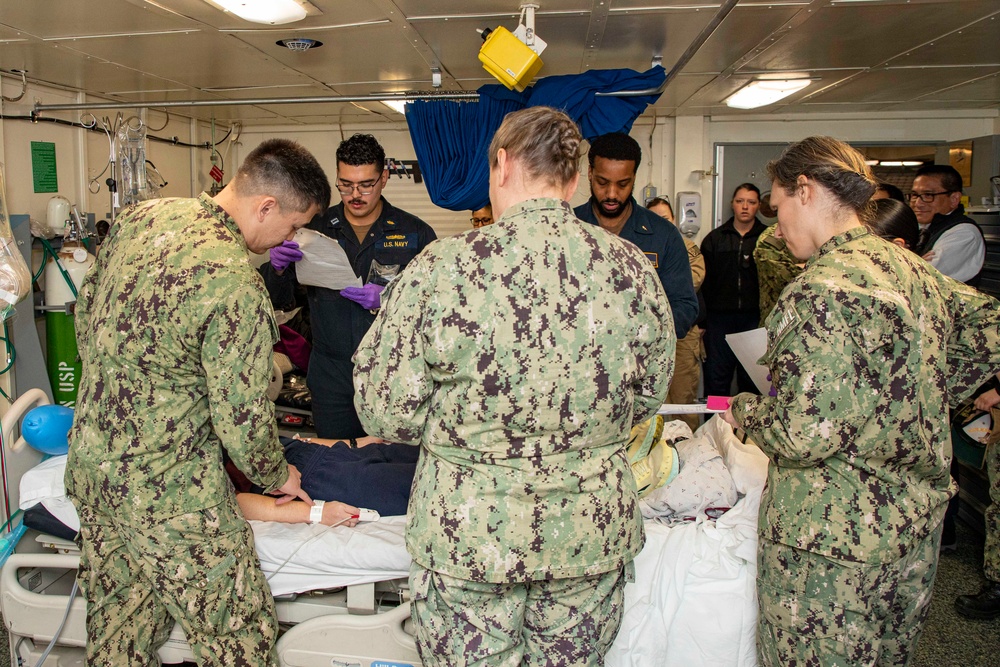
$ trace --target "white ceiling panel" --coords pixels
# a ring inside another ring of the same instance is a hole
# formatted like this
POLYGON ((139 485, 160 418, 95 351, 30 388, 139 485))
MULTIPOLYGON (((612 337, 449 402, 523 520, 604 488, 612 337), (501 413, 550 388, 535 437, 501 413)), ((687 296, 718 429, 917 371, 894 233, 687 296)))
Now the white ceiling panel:
POLYGON ((128 38, 100 38, 63 42, 64 48, 73 50, 85 57, 99 58, 169 80, 182 82, 193 88, 211 88, 240 87, 281 80, 286 83, 309 82, 307 76, 290 68, 231 35, 223 35, 207 40, 205 34, 196 32, 166 35, 146 35, 128 38))
MULTIPOLYGON (((822 92, 808 96, 809 102, 824 103, 906 103, 920 97, 988 75, 993 72, 971 67, 920 69, 915 77, 911 71, 909 76, 900 76, 900 70, 885 69, 868 71, 822 92)), ((992 71, 1000 70, 999 66, 992 71)))
MULTIPOLYGON (((631 50, 633 60, 647 64, 653 54, 662 55, 664 68, 669 69, 688 47, 694 37, 698 35, 715 15, 714 9, 691 9, 688 3, 683 9, 659 10, 637 9, 626 12, 614 12, 610 15, 602 46, 601 67, 621 67, 607 64, 613 53, 631 50)), ((794 15, 798 8, 782 6, 768 8, 737 6, 713 34, 707 43, 691 60, 685 68, 687 72, 722 72, 742 57, 794 15)))
POLYGON ((841 67, 872 67, 966 25, 971 21, 978 20, 997 11, 996 0, 969 2, 949 1, 913 3, 894 2, 874 3, 847 3, 824 7, 816 11, 805 21, 779 36, 773 45, 747 64, 748 68, 770 70, 812 69, 834 65, 841 67))
POLYGON ((344 83, 384 80, 388 82, 421 78, 430 79, 429 67, 393 24, 384 23, 358 26, 352 28, 314 31, 299 34, 292 30, 272 31, 233 35, 267 57, 309 77, 332 86, 344 83), (323 46, 300 53, 293 52, 275 43, 278 38, 302 36, 321 41, 323 46), (393 57, 382 57, 391 53, 393 57))
POLYGON ((971 25, 964 26, 919 47, 906 52, 887 62, 890 67, 902 66, 965 65, 977 64, 984 65, 1000 65, 1000 2, 992 5, 994 13, 977 21, 971 25), (995 48, 982 48, 991 43, 995 48))
POLYGON ((1000 98, 1000 73, 994 73, 974 81, 932 93, 918 100, 926 103, 943 102, 959 103, 961 107, 965 104, 992 104, 996 107, 996 100, 1000 98))
MULTIPOLYGON (((0 0, 0 76, 9 77, 12 69, 25 69, 30 80, 113 100, 155 101, 276 99, 345 95, 355 96, 431 89, 431 66, 442 70, 442 91, 470 91, 493 81, 477 61, 482 42, 476 28, 517 27, 518 0, 311 0, 319 12, 291 25, 271 26, 250 23, 199 0, 0 0), (296 53, 274 44, 278 39, 304 37, 324 42, 322 47, 296 53)), ((1000 5, 996 0, 774 0, 742 0, 669 85, 650 114, 739 113, 720 105, 726 96, 752 78, 798 72, 818 81, 788 101, 749 113, 860 111, 911 108, 1000 108, 1000 87, 994 74, 1000 67, 1000 5)), ((540 0, 536 18, 537 34, 548 43, 541 76, 573 74, 589 69, 620 68, 647 70, 656 55, 668 71, 719 10, 721 0, 540 0)), ((346 103, 175 108, 170 111, 198 118, 232 119, 248 123, 281 122, 310 124, 384 117, 346 103)))

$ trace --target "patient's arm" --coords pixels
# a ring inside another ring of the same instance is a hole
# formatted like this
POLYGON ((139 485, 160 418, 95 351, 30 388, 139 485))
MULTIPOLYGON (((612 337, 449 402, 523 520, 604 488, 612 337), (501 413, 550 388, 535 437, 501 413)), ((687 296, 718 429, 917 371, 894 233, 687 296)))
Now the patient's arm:
MULTIPOLYGON (((286 523, 308 523, 311 508, 310 504, 300 501, 295 501, 280 505, 276 504, 274 497, 251 493, 237 493, 237 499, 245 518, 249 520, 272 521, 286 523)), ((357 520, 358 508, 336 501, 329 501, 324 505, 321 523, 330 526, 339 524, 351 527, 357 525, 357 520)))
MULTIPOLYGON (((298 440, 305 442, 326 446, 330 446, 338 442, 350 443, 350 439, 346 438, 330 438, 308 437, 299 437, 298 440)), ((363 447, 369 444, 382 443, 389 442, 375 436, 364 436, 356 439, 357 447, 363 447)))

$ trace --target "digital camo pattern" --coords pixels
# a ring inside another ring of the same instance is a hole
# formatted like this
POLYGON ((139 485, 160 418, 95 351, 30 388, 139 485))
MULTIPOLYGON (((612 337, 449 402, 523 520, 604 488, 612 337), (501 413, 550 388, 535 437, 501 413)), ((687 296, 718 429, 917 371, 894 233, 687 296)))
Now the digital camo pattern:
POLYGON ((867 565, 831 559, 766 540, 760 540, 758 554, 758 593, 760 610, 757 636, 760 667, 856 667, 862 665, 907 665, 914 652, 930 607, 937 565, 941 530, 919 540, 906 558, 890 563, 867 565))
POLYGON ((986 531, 986 540, 984 548, 984 575, 992 582, 1000 583, 1000 443, 993 443, 987 448, 986 468, 989 481, 989 494, 992 502, 987 507, 985 511, 986 531))
POLYGON ((831 239, 811 258, 804 273, 786 288, 767 322, 768 351, 761 361, 770 368, 776 397, 738 395, 733 402, 733 416, 772 461, 762 502, 759 529, 762 538, 833 558, 866 563, 897 562, 937 528, 954 491, 949 473, 951 451, 948 406, 962 401, 1000 367, 1000 311, 997 301, 934 270, 919 257, 857 227, 831 239))
POLYGON ((369 432, 392 441, 423 445, 408 512, 407 543, 412 559, 426 568, 470 581, 501 582, 584 576, 617 569, 640 551, 644 537, 637 505, 635 485, 623 450, 632 425, 647 418, 661 405, 671 378, 675 343, 670 306, 651 263, 634 245, 575 219, 568 205, 556 199, 534 199, 510 208, 496 224, 430 244, 390 286, 380 314, 355 355, 356 407, 369 432))
POLYGON ((113 515, 81 508, 81 561, 79 579, 87 607, 87 665, 143 666, 159 664, 156 651, 167 639, 177 619, 200 665, 224 667, 260 667, 278 664, 274 648, 277 632, 273 602, 267 582, 259 568, 251 530, 234 502, 177 516, 151 526, 137 527, 119 523, 113 515))
POLYGON ((66 488, 78 507, 90 505, 114 512, 126 524, 142 524, 222 503, 233 494, 221 461, 223 445, 239 469, 265 489, 275 489, 287 480, 287 467, 278 441, 272 403, 266 399, 276 327, 262 280, 250 265, 247 247, 234 220, 204 194, 200 199, 171 199, 146 202, 118 218, 80 290, 76 317, 77 335, 83 369, 67 465, 66 488))
POLYGON ((777 225, 773 224, 765 229, 758 238, 754 253, 754 260, 757 267, 759 284, 759 303, 761 315, 761 326, 763 326, 783 289, 803 270, 788 249, 784 240, 774 237, 777 225))
POLYGON ((411 614, 414 624, 416 643, 423 667, 469 667, 475 665, 494 667, 600 667, 620 628, 624 609, 624 589, 626 582, 634 580, 632 565, 594 576, 523 583, 488 583, 470 582, 427 570, 414 563, 410 571, 411 591, 413 595, 411 614))

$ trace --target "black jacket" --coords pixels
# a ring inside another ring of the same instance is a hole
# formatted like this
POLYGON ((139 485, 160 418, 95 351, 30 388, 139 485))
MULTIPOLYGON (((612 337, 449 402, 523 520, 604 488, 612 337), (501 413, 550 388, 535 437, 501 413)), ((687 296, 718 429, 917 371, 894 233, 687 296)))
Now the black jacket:
POLYGON ((701 288, 708 312, 745 313, 759 312, 759 286, 757 269, 753 256, 757 240, 766 227, 757 217, 750 230, 742 237, 736 229, 732 216, 725 224, 713 230, 704 238, 701 247, 706 266, 706 275, 701 288))
MULTIPOLYGON (((983 236, 982 230, 974 220, 965 215, 964 205, 959 204, 957 208, 948 215, 935 214, 932 219, 926 231, 921 233, 919 242, 915 252, 919 255, 923 255, 933 248, 936 241, 947 231, 961 224, 970 224, 974 226, 981 236, 983 236)), ((976 275, 965 282, 971 286, 978 287, 981 281, 982 273, 982 266, 976 275)))

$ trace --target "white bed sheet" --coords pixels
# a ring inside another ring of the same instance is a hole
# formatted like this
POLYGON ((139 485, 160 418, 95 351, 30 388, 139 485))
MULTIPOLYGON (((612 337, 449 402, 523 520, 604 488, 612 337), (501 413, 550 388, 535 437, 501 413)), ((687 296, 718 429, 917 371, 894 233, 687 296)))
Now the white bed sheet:
MULTIPOLYGON (((755 667, 757 515, 768 463, 766 456, 754 445, 740 443, 720 417, 713 417, 694 436, 708 438, 722 455, 742 497, 731 510, 714 522, 706 519, 669 526, 646 520, 646 545, 635 561, 636 580, 625 589, 625 610, 621 629, 605 660, 608 667, 755 667)), ((408 576, 410 560, 404 541, 405 517, 388 517, 353 529, 315 525, 251 522, 261 563, 275 595, 382 581, 408 576)), ((58 498, 62 476, 48 461, 40 485, 27 487, 22 479, 22 507, 58 498)))
POLYGON ((742 498, 716 522, 705 519, 671 526, 645 521, 647 544, 635 560, 636 578, 625 590, 625 610, 621 629, 605 660, 608 667, 755 667, 757 610, 756 581, 757 519, 761 495, 766 479, 768 459, 755 445, 741 443, 718 415, 701 427, 694 436, 708 438, 722 455, 742 498))
POLYGON ((408 577, 410 560, 404 541, 405 516, 381 517, 378 522, 360 524, 355 528, 302 524, 285 524, 270 522, 251 521, 262 569, 267 577, 274 596, 408 577))

